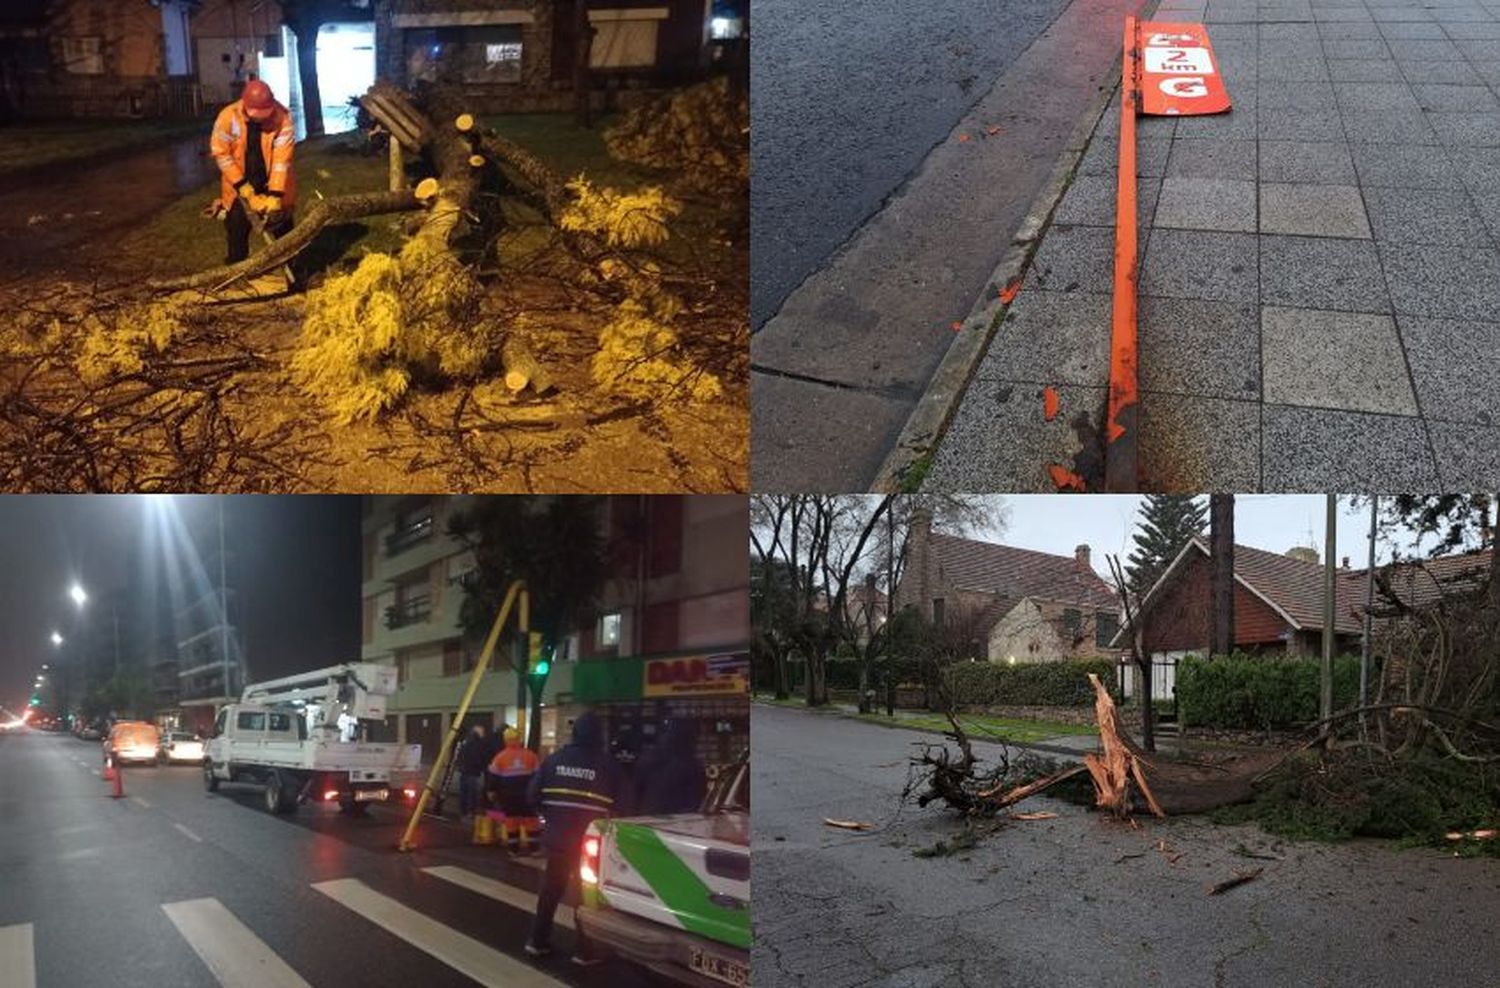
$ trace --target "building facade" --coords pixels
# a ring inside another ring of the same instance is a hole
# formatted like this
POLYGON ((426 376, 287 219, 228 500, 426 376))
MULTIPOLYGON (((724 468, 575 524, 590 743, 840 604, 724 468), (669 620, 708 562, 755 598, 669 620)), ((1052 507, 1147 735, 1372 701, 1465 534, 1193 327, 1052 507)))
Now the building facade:
POLYGON ((1008 663, 1117 657, 1118 649, 1111 643, 1119 622, 1119 602, 1112 588, 1092 569, 1090 546, 1080 544, 1072 557, 1046 553, 933 532, 931 516, 919 511, 913 518, 902 573, 895 595, 896 607, 916 609, 925 620, 942 629, 969 658, 1008 663))
MULTIPOLYGON (((599 532, 606 548, 606 578, 599 596, 559 638, 541 709, 540 732, 544 751, 567 741, 573 720, 585 709, 595 709, 606 719, 612 737, 626 746, 651 738, 663 716, 699 719, 705 757, 723 763, 748 741, 748 569, 743 550, 734 551, 749 521, 744 497, 624 497, 596 498, 599 532)), ((390 704, 385 737, 423 746, 424 760, 431 761, 453 723, 461 696, 480 655, 482 643, 465 636, 460 620, 465 578, 475 567, 473 553, 447 530, 450 518, 473 502, 469 496, 367 498, 364 509, 362 659, 395 664, 401 688, 390 704)), ((525 697, 506 656, 499 656, 481 680, 465 721, 493 727, 523 723, 525 697)))

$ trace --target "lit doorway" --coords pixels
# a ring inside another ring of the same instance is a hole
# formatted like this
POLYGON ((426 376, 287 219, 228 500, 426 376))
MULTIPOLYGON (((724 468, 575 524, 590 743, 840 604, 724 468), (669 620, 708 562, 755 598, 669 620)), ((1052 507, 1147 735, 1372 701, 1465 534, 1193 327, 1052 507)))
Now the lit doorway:
MULTIPOLYGON (((319 32, 317 48, 317 73, 325 134, 336 134, 355 129, 355 113, 347 102, 352 97, 363 95, 375 80, 374 24, 370 23, 336 23, 324 25, 319 32)), ((260 76, 292 111, 297 123, 298 139, 305 137, 304 103, 296 52, 296 35, 284 26, 281 30, 279 50, 261 52, 259 60, 260 76)))

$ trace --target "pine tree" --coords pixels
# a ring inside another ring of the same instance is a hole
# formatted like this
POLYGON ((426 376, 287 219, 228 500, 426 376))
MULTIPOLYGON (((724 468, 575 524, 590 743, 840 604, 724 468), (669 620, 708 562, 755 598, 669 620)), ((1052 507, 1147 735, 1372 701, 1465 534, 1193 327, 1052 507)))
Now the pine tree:
POLYGON ((1154 494, 1147 496, 1142 511, 1142 518, 1133 539, 1135 548, 1129 553, 1126 570, 1131 592, 1140 597, 1146 594, 1191 537, 1202 532, 1206 524, 1207 504, 1191 495, 1154 494))

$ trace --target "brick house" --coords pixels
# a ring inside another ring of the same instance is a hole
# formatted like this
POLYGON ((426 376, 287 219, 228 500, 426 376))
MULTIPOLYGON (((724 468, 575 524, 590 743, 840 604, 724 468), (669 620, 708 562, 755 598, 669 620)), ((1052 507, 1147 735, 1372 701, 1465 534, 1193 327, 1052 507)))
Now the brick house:
MULTIPOLYGON (((1299 547, 1283 555, 1236 544, 1234 584, 1235 650, 1256 656, 1318 657, 1322 649, 1324 568, 1314 551, 1299 547)), ((1154 659, 1153 695, 1171 696, 1177 658, 1209 652, 1211 559, 1207 540, 1196 538, 1186 545, 1140 602, 1144 631, 1143 648, 1154 659)), ((1474 589, 1489 573, 1492 553, 1485 551, 1390 565, 1379 569, 1396 599, 1406 606, 1419 609, 1431 606, 1448 594, 1474 589)), ((1368 570, 1349 568, 1347 558, 1335 577, 1335 654, 1353 654, 1361 650, 1368 570)), ((1391 616, 1393 602, 1376 592, 1374 634, 1378 637, 1391 616)), ((1113 643, 1123 649, 1128 645, 1122 628, 1113 643)), ((1126 670, 1126 693, 1131 694, 1132 670, 1126 670)))
POLYGON ((31 117, 127 116, 190 115, 199 111, 191 48, 190 16, 201 0, 159 0, 155 3, 109 0, 6 0, 0 22, 0 74, 6 101, 14 112, 31 117))
MULTIPOLYGON (((572 0, 375 0, 377 74, 402 86, 439 77, 458 84, 470 104, 483 112, 564 109, 571 103, 575 9, 572 0)), ((708 6, 701 0, 580 0, 588 4, 588 18, 594 33, 589 63, 596 88, 604 90, 638 88, 672 84, 699 76, 705 66, 709 26, 708 6)))
POLYGON ((1119 650, 1110 644, 1118 626, 1119 606, 1115 591, 1092 569, 1089 546, 1079 545, 1072 556, 1061 556, 933 532, 931 517, 920 511, 913 519, 904 568, 895 596, 898 608, 915 607, 924 618, 968 640, 972 656, 995 662, 1034 662, 1092 658, 1116 658, 1119 650))

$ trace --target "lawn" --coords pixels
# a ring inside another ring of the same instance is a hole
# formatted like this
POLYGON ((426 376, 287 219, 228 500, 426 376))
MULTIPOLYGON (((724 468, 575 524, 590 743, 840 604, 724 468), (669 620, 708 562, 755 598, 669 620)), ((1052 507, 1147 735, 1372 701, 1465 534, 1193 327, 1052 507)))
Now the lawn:
POLYGON ((172 119, 168 120, 81 120, 30 122, 0 128, 0 178, 24 170, 92 158, 107 152, 171 141, 203 133, 208 128, 208 121, 199 119, 172 119))
MULTIPOLYGON (((997 717, 979 714, 962 714, 957 717, 961 725, 977 740, 1003 740, 1018 744, 1031 744, 1062 735, 1089 736, 1097 734, 1097 728, 1091 725, 997 717)), ((951 730, 947 720, 939 714, 930 712, 899 711, 894 719, 882 713, 858 714, 851 709, 828 707, 821 710, 837 715, 849 717, 884 727, 920 730, 945 733, 951 730)), ((757 695, 757 701, 799 709, 808 709, 803 700, 796 698, 777 700, 768 695, 757 695)), ((811 708, 816 713, 821 708, 811 708)))

